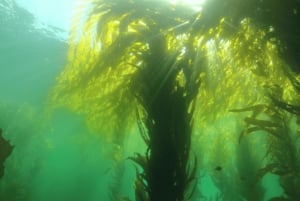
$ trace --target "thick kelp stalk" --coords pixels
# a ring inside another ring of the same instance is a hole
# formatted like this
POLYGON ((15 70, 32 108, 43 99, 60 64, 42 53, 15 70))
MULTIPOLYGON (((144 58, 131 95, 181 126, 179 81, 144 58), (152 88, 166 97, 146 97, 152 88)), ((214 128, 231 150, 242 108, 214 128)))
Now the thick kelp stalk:
MULTIPOLYGON (((149 41, 149 50, 145 59, 145 67, 141 69, 136 77, 137 81, 140 85, 134 85, 133 90, 143 106, 144 116, 141 120, 145 126, 147 135, 145 140, 148 145, 148 151, 145 159, 145 164, 139 163, 143 167, 144 171, 141 175, 140 183, 146 182, 145 188, 151 201, 171 201, 175 200, 182 201, 186 198, 185 191, 195 175, 196 165, 190 167, 188 163, 190 149, 192 129, 192 118, 194 107, 193 103, 199 87, 199 80, 197 74, 189 72, 189 59, 178 60, 178 52, 168 54, 165 39, 162 34, 149 41), (180 83, 179 76, 184 76, 185 83, 180 83)), ((142 191, 145 189, 137 189, 142 191)))

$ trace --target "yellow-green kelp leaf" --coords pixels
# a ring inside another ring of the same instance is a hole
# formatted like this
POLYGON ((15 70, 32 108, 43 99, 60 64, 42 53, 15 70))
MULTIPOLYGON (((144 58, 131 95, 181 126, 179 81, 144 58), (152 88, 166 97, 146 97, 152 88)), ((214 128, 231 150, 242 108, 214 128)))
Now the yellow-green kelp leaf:
MULTIPOLYGON (((89 128, 102 134, 106 140, 122 140, 126 132, 125 130, 135 124, 135 118, 137 108, 140 107, 138 102, 131 89, 139 86, 137 75, 138 70, 144 68, 145 64, 143 59, 147 54, 149 47, 148 41, 160 34, 167 40, 165 46, 170 53, 174 52, 183 51, 181 55, 178 56, 177 60, 182 60, 184 53, 185 45, 187 41, 192 42, 196 39, 187 32, 181 30, 192 26, 192 20, 195 20, 195 13, 187 12, 189 9, 169 4, 168 2, 154 3, 150 1, 124 1, 114 0, 110 1, 94 0, 89 0, 86 5, 78 8, 74 17, 69 43, 68 61, 66 66, 57 79, 57 82, 50 96, 50 105, 54 108, 65 106, 77 113, 85 115, 87 120, 87 124, 89 128)), ((183 82, 183 76, 178 75, 178 81, 183 82)))
MULTIPOLYGON (((203 72, 201 76, 201 84, 197 98, 197 103, 196 105, 193 142, 199 151, 199 153, 205 153, 202 158, 203 163, 213 165, 217 162, 229 166, 234 167, 236 161, 239 139, 241 134, 247 125, 245 122, 246 117, 250 117, 256 109, 237 113, 232 113, 232 109, 238 109, 261 105, 265 108, 273 108, 271 112, 276 112, 278 109, 270 98, 270 94, 280 99, 299 104, 299 94, 292 84, 287 72, 297 79, 297 76, 291 72, 289 67, 280 55, 278 41, 276 38, 269 38, 265 36, 274 30, 272 28, 264 30, 253 24, 251 19, 247 18, 243 19, 237 27, 232 27, 228 18, 222 18, 217 26, 209 30, 205 35, 207 39, 202 47, 202 53, 205 53, 206 64, 203 68, 203 72)), ((259 145, 251 150, 258 161, 266 149, 266 135, 272 135, 261 128, 255 132, 264 134, 249 139, 248 143, 259 145)), ((273 114, 268 113, 267 109, 262 109, 259 113, 255 115, 257 121, 269 121, 281 125, 277 122, 273 122, 275 119, 270 119, 273 114)), ((287 112, 281 111, 277 116, 283 119, 291 118, 287 112)), ((287 129, 282 133, 288 133, 287 129)))
MULTIPOLYGON (((145 62, 149 49, 149 41, 158 36, 164 38, 164 46, 169 55, 174 54, 178 63, 183 60, 188 59, 186 68, 192 71, 200 71, 199 77, 201 83, 196 100, 191 101, 195 108, 194 119, 194 128, 195 138, 201 134, 201 138, 205 137, 205 132, 208 126, 228 115, 230 109, 241 108, 258 104, 271 104, 267 94, 277 89, 280 93, 279 97, 285 100, 294 101, 298 98, 285 70, 288 67, 280 57, 278 51, 277 39, 265 37, 272 29, 264 30, 253 24, 250 18, 243 18, 238 26, 231 26, 231 16, 221 18, 216 26, 207 28, 201 26, 202 12, 195 13, 189 8, 169 4, 168 1, 154 2, 147 0, 113 0, 109 1, 99 0, 89 0, 87 4, 79 8, 74 17, 69 43, 68 62, 63 71, 57 79, 57 83, 50 96, 50 102, 53 108, 67 106, 74 112, 85 115, 89 128, 102 134, 106 140, 123 140, 127 129, 136 123, 136 110, 143 108, 131 89, 141 86, 142 79, 138 79, 139 71, 147 66, 145 62)), ((184 70, 179 70, 176 79, 179 86, 187 88, 184 70)), ((237 139, 239 134, 227 130, 224 139, 228 140, 237 139)), ((159 67, 154 67, 152 73, 159 73, 159 67)))

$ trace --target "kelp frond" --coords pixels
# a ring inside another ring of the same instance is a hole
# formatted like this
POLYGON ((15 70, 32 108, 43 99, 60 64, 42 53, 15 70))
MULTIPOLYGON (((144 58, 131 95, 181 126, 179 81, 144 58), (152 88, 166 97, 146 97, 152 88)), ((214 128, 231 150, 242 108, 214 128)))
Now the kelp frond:
MULTIPOLYGON (((141 1, 124 1, 114 0, 110 1, 94 0, 89 0, 85 5, 81 5, 77 10, 74 17, 69 42, 68 63, 61 74, 57 79, 57 83, 50 96, 50 104, 53 108, 65 106, 78 113, 86 115, 88 125, 92 130, 101 131, 104 133, 110 133, 117 127, 121 127, 125 128, 133 124, 138 99, 131 89, 140 85, 137 75, 145 65, 145 59, 149 51, 149 43, 159 35, 164 35, 166 39, 166 47, 170 53, 184 49, 184 41, 189 40, 187 33, 182 34, 182 29, 187 29, 194 18, 194 14, 190 12, 186 12, 187 8, 176 8, 175 6, 163 1, 161 3, 155 4, 147 0, 141 1)), ((157 74, 157 69, 151 69, 152 73, 157 74)), ((178 60, 182 59, 182 56, 178 55, 178 60)), ((108 134, 107 139, 113 138, 108 134)))

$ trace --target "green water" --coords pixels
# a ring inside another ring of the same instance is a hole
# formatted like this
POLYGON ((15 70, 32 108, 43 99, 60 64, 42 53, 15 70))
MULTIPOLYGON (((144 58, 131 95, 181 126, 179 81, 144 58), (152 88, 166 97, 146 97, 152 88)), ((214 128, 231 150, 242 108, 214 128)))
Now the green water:
MULTIPOLYGON (((113 165, 109 158, 101 156, 104 151, 103 145, 98 139, 88 138, 84 141, 82 136, 88 133, 82 118, 63 110, 56 113, 51 120, 45 121, 43 115, 45 105, 49 91, 55 82, 55 78, 66 63, 67 43, 60 40, 49 33, 34 28, 34 17, 24 9, 15 6, 6 12, 4 7, 0 7, 0 72, 1 76, 0 80, 0 126, 4 131, 4 135, 15 147, 12 154, 5 162, 5 175, 0 181, 0 201, 35 201, 99 200, 108 200, 110 178, 113 174, 113 165)), ((0 1, 0 6, 8 6, 8 3, 0 1)))
MULTIPOLYGON (((56 82, 56 78, 66 64, 68 45, 66 41, 56 36, 63 31, 53 27, 49 30, 43 29, 37 29, 34 25, 34 16, 24 9, 7 0, 0 0, 0 127, 4 131, 3 135, 14 147, 13 153, 5 161, 5 175, 0 180, 0 201, 109 201, 118 198, 127 197, 134 201, 135 164, 127 158, 137 152, 145 152, 145 146, 139 134, 137 126, 132 129, 130 135, 125 141, 122 156, 115 156, 117 145, 108 143, 87 128, 84 117, 79 114, 75 114, 65 108, 57 109, 50 115, 46 115, 47 102, 50 91, 56 82)), ((222 174, 231 174, 220 164, 216 163, 205 167, 199 167, 197 184, 192 201, 221 200, 222 191, 216 186, 222 174), (224 168, 220 171, 213 168, 220 165, 224 168)), ((284 194, 277 175, 269 173, 262 177, 263 201, 273 198, 284 194)), ((238 190, 232 187, 238 186, 235 179, 223 183, 229 185, 224 188, 227 194, 237 198, 238 190)), ((210 127, 222 127, 225 123, 229 125, 231 120, 226 120, 210 127)), ((239 200, 230 200, 233 201, 246 200, 240 196, 239 200)), ((199 156, 204 153, 195 153, 199 156)), ((247 158, 242 159, 247 163, 247 158)), ((225 160, 220 158, 219 162, 225 160)))

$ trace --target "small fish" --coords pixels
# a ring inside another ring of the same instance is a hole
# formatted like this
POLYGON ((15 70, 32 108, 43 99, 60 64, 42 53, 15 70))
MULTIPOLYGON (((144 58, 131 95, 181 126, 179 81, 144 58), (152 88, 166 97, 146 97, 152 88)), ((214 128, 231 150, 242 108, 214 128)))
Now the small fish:
POLYGON ((4 164, 5 160, 9 157, 13 150, 14 146, 11 145, 7 140, 3 138, 2 133, 3 132, 1 128, 0 129, 0 178, 2 178, 4 174, 4 164))
POLYGON ((219 171, 223 170, 222 169, 222 167, 221 166, 217 166, 217 168, 216 166, 214 170, 219 171))

